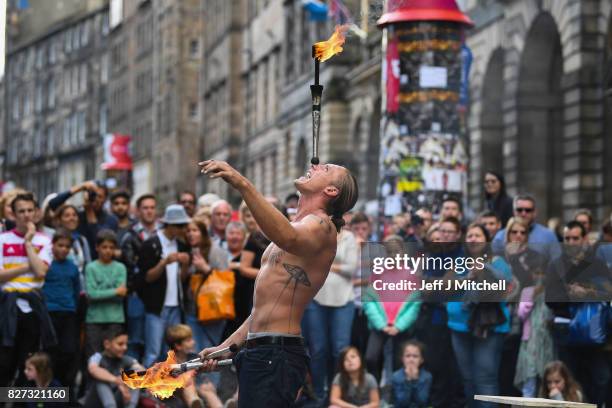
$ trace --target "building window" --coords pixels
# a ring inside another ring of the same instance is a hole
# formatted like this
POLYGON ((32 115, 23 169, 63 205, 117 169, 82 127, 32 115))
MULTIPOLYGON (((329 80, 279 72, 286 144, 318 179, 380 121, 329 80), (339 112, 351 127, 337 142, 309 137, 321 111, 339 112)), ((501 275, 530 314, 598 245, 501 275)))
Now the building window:
POLYGON ((50 77, 48 80, 47 85, 47 107, 52 110, 55 106, 55 96, 56 98, 55 91, 56 93, 55 86, 55 81, 54 77, 50 77))
POLYGON ((19 119, 20 111, 19 113, 20 107, 20 99, 19 95, 16 95, 13 100, 12 115, 13 122, 14 121, 18 121, 19 119))
POLYGON ((190 102, 189 105, 189 118, 192 120, 197 120, 199 116, 198 113, 198 103, 196 102, 190 102))
POLYGON ((301 10, 301 30, 299 47, 300 51, 300 73, 304 73, 310 66, 312 53, 312 47, 310 39, 310 27, 307 14, 305 10, 301 10))
POLYGON ((102 17, 101 22, 101 32, 103 36, 107 36, 109 33, 109 17, 108 12, 105 12, 102 17))
POLYGON ((35 66, 35 60, 36 56, 34 47, 30 47, 27 53, 26 70, 27 74, 28 73, 32 72, 35 66))
POLYGON ((79 49, 80 47, 80 33, 79 26, 76 26, 71 30, 72 34, 72 47, 75 51, 79 49))
POLYGON ((69 117, 65 117, 63 121, 62 145, 63 150, 64 149, 68 148, 70 141, 70 122, 69 117))
POLYGON ((88 77, 87 79, 88 73, 87 65, 86 63, 81 65, 80 70, 80 86, 79 90, 81 94, 85 93, 87 89, 87 87, 88 77))
POLYGON ((69 29, 65 31, 64 36, 65 41, 64 46, 65 52, 68 53, 72 51, 72 40, 71 29, 69 29))
POLYGON ((286 45, 285 62, 285 71, 286 79, 289 80, 293 78, 295 66, 295 53, 295 40, 294 36, 295 22, 295 16, 294 5, 290 2, 287 7, 286 45))
POLYGON ((290 175, 290 161, 291 135, 289 131, 285 136, 284 157, 285 173, 285 177, 289 177, 290 175))
POLYGON ((87 135, 86 113, 86 112, 82 111, 78 113, 78 139, 81 143, 85 142, 87 135))
POLYGON ((30 94, 29 90, 26 89, 24 93, 24 99, 23 116, 26 117, 31 113, 31 101, 30 94))
POLYGON ((43 143, 42 135, 42 131, 38 127, 35 131, 33 145, 34 143, 33 150, 33 154, 34 158, 39 158, 42 154, 42 141, 43 143))
POLYGON ((64 92, 64 99, 69 99, 71 95, 70 89, 71 83, 71 70, 67 68, 64 72, 63 78, 64 92))
POLYGON ((36 68, 39 70, 43 68, 44 64, 44 59, 46 50, 44 45, 42 45, 38 47, 36 57, 36 68))
POLYGON ((101 136, 104 136, 107 132, 107 107, 106 103, 104 103, 100 105, 99 116, 99 131, 101 136))
POLYGON ((57 58, 57 40, 54 36, 50 41, 49 48, 49 62, 50 64, 54 64, 56 62, 57 58))
POLYGON ((39 82, 36 86, 35 105, 35 110, 37 113, 41 112, 43 108, 44 97, 43 88, 43 84, 39 82))
POLYGON ((91 21, 87 20, 80 27, 80 42, 82 47, 88 46, 89 40, 90 22, 91 21))
POLYGON ((78 88, 79 84, 78 80, 79 68, 78 66, 74 66, 71 71, 72 71, 71 80, 71 95, 74 96, 78 94, 78 88))
POLYGON ((263 100, 262 107, 263 110, 262 115, 262 121, 264 125, 268 122, 268 118, 270 113, 269 98, 269 68, 270 64, 269 63, 269 59, 264 59, 260 67, 262 76, 263 77, 262 82, 263 82, 262 87, 262 102, 263 100))
POLYGON ((76 113, 73 113, 70 117, 71 124, 70 128, 71 132, 70 133, 70 140, 72 145, 77 145, 78 141, 78 136, 79 132, 78 125, 78 118, 76 113))
POLYGON ((55 141, 55 129, 53 125, 52 125, 47 128, 46 137, 46 151, 48 155, 54 154, 56 142, 55 141))
POLYGON ((198 39, 192 39, 190 42, 189 50, 190 54, 190 57, 194 59, 198 58, 199 54, 199 43, 198 39))
POLYGON ((101 75, 101 83, 105 85, 108 81, 109 73, 109 57, 108 53, 105 53, 101 58, 101 65, 100 63, 101 69, 100 67, 101 75))

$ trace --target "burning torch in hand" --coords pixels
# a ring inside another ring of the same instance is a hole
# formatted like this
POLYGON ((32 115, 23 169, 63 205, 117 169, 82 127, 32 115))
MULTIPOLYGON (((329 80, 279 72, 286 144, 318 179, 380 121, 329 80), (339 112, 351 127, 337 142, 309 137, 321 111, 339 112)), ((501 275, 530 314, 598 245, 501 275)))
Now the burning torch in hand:
MULTIPOLYGON (((184 387, 191 382, 197 370, 203 367, 206 364, 202 360, 210 360, 221 356, 229 352, 234 353, 238 351, 238 346, 232 344, 231 346, 206 355, 203 359, 198 358, 181 363, 177 363, 174 351, 170 350, 167 357, 166 361, 158 363, 144 371, 128 370, 124 371, 121 376, 123 381, 129 388, 136 389, 147 389, 154 395, 160 398, 170 398, 176 389, 184 387)), ((232 365, 232 359, 226 359, 216 361, 216 367, 232 365)))
POLYGON ((319 164, 319 136, 321 108, 321 102, 323 87, 319 82, 319 76, 320 62, 324 62, 333 56, 343 51, 342 47, 345 41, 345 34, 348 28, 348 24, 341 26, 336 26, 335 31, 327 41, 317 42, 312 47, 312 55, 315 65, 315 71, 314 84, 310 86, 311 91, 312 103, 313 135, 313 152, 311 162, 314 165, 319 164))
MULTIPOLYGON (((202 358, 199 357, 180 364, 173 364, 171 373, 173 376, 177 376, 181 374, 190 370, 194 370, 199 369, 203 367, 204 363, 202 358)), ((227 353, 236 353, 238 350, 238 345, 233 344, 228 347, 218 350, 209 354, 205 356, 204 360, 211 360, 221 356, 227 353)), ((228 366, 233 364, 233 359, 224 359, 222 360, 217 360, 217 367, 228 366)))

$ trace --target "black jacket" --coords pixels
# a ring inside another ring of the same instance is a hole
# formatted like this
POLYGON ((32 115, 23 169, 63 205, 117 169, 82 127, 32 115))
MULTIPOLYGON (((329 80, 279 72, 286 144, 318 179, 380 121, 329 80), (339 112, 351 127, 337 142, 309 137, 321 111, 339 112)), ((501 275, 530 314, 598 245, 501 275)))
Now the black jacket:
POLYGON ((505 228, 509 219, 513 216, 513 200, 510 196, 506 195, 501 195, 497 197, 486 197, 486 208, 494 212, 501 219, 502 228, 505 228))
POLYGON ((555 316, 570 317, 569 308, 570 303, 575 302, 595 302, 602 301, 609 302, 612 291, 612 279, 605 263, 595 256, 591 249, 586 254, 583 259, 576 263, 572 261, 571 257, 566 253, 552 262, 549 266, 546 274, 545 287, 545 298, 547 306, 553 310, 555 316), (570 284, 578 284, 591 290, 590 294, 585 298, 579 298, 571 295, 568 288, 570 284))
POLYGON ((16 337, 18 321, 18 312, 17 299, 21 298, 28 301, 32 310, 38 319, 41 330, 41 336, 40 341, 42 348, 48 348, 56 345, 57 343, 55 330, 40 292, 36 291, 26 292, 4 292, 0 291, 0 323, 0 345, 7 347, 15 347, 15 341, 19 341, 16 337))
MULTIPOLYGON (((138 266, 139 272, 136 276, 136 289, 144 304, 146 312, 159 315, 164 305, 167 283, 167 279, 165 271, 156 281, 151 282, 147 282, 145 278, 148 271, 158 264, 162 257, 162 246, 158 236, 156 235, 143 242, 138 259, 138 266)), ((189 253, 189 247, 180 241, 177 241, 177 246, 178 252, 182 252, 189 253)), ((179 297, 179 304, 182 308, 183 303, 182 296, 182 285, 177 281, 179 297)))

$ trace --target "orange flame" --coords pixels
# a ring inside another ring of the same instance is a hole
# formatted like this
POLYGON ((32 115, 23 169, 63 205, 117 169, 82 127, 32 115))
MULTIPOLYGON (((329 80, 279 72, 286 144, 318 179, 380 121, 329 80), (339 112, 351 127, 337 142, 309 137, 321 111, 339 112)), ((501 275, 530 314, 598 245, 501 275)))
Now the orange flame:
POLYGON ((335 27, 335 31, 327 41, 318 42, 314 44, 314 57, 321 62, 323 62, 329 59, 335 55, 343 51, 342 45, 343 47, 345 40, 345 35, 348 29, 348 25, 347 24, 343 25, 339 25, 335 27))
POLYGON ((172 364, 177 364, 174 353, 171 349, 168 353, 166 361, 158 363, 147 369, 144 374, 135 372, 130 374, 122 373, 122 379, 127 386, 133 389, 146 388, 155 396, 162 399, 171 397, 176 389, 184 387, 190 383, 195 374, 195 370, 189 371, 174 378, 170 373, 172 369, 172 364))

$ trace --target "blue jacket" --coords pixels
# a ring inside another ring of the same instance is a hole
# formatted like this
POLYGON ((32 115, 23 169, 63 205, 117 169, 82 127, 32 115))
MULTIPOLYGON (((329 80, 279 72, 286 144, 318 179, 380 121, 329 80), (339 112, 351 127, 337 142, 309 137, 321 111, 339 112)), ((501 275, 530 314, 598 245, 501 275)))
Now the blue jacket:
POLYGON ((51 264, 46 275, 44 285, 42 289, 45 298, 45 302, 49 311, 61 311, 76 312, 80 290, 80 281, 78 268, 71 260, 67 259, 63 261, 54 260, 51 264))
POLYGON ((598 246, 596 250, 596 256, 602 260, 607 264, 608 268, 608 269, 612 268, 612 243, 607 243, 602 242, 598 246))
MULTIPOLYGON (((470 332, 469 324, 470 312, 465 303, 461 301, 447 302, 448 324, 449 328, 455 331, 467 333, 470 332)), ((512 275, 511 268, 503 258, 495 256, 491 264, 489 265, 497 277, 505 279, 510 282, 512 279, 512 275)), ((506 318, 505 322, 495 327, 494 332, 499 333, 508 333, 510 329, 510 313, 509 308, 506 302, 500 302, 500 305, 506 318)))
MULTIPOLYGON (((554 232, 540 224, 535 223, 530 226, 528 239, 529 247, 538 252, 547 256, 549 261, 551 261, 557 258, 561 255, 561 248, 558 240, 554 232)), ((496 254, 503 254, 504 252, 506 229, 504 228, 497 232, 491 244, 493 252, 496 254)))
POLYGON ((392 374, 392 385, 394 401, 394 407, 399 408, 422 408, 427 407, 432 381, 432 375, 427 371, 421 368, 419 371, 419 378, 416 380, 407 381, 403 367, 392 374))

